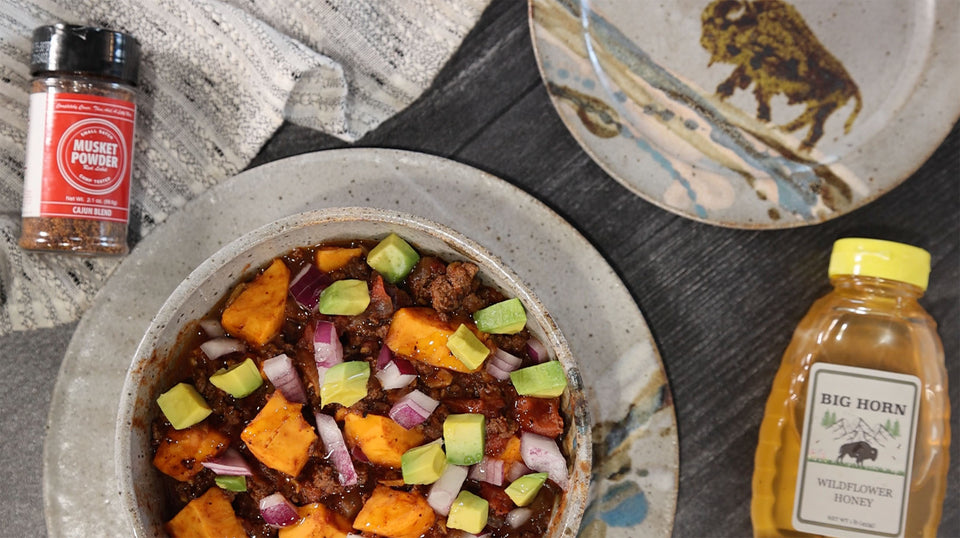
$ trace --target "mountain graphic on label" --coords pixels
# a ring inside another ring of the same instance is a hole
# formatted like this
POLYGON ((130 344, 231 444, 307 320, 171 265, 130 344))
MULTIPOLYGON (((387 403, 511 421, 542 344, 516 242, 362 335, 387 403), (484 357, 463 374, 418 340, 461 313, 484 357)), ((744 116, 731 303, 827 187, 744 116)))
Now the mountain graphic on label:
POLYGON ((854 468, 895 475, 905 475, 906 467, 899 421, 888 420, 884 423, 870 424, 861 417, 849 415, 838 418, 836 412, 827 410, 820 421, 815 423, 807 456, 807 461, 854 468))

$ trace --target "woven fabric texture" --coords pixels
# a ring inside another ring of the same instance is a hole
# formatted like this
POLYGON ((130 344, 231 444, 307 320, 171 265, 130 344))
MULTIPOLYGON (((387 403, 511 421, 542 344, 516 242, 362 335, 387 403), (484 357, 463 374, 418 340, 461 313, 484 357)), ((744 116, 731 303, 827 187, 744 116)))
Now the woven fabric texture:
POLYGON ((131 200, 130 235, 134 244, 193 198, 244 168, 285 119, 352 142, 413 102, 429 85, 477 20, 489 0, 31 0, 0 0, 0 332, 57 326, 78 319, 122 258, 92 257, 27 252, 18 247, 30 81, 29 52, 33 28, 58 22, 100 26, 131 33, 140 41, 142 52, 131 200))

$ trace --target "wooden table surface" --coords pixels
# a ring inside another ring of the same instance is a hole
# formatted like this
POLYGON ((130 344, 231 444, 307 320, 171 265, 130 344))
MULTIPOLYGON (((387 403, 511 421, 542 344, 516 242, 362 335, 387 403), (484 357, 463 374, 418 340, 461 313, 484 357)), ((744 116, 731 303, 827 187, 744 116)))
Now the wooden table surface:
MULTIPOLYGON (((930 289, 921 302, 939 323, 949 368, 953 432, 960 428, 960 124, 908 181, 867 206, 821 225, 781 231, 749 231, 720 228, 684 219, 636 197, 602 171, 570 136, 553 109, 538 73, 529 35, 526 4, 516 0, 495 0, 424 97, 354 145, 399 148, 447 157, 492 173, 540 199, 579 230, 611 264, 636 299, 656 340, 672 389, 679 427, 680 477, 674 536, 748 536, 751 532, 749 516, 750 484, 759 425, 770 384, 792 331, 811 303, 830 289, 825 270, 832 242, 841 236, 866 235, 914 243, 929 250, 933 257, 930 289)), ((76 324, 0 337, 4 373, 0 378, 0 495, 1 537, 45 536, 41 485, 42 449, 47 412, 59 365, 76 324)), ((347 146, 342 141, 296 126, 284 125, 250 166, 310 151, 347 146)), ((960 537, 960 443, 951 447, 951 470, 940 536, 960 537)))

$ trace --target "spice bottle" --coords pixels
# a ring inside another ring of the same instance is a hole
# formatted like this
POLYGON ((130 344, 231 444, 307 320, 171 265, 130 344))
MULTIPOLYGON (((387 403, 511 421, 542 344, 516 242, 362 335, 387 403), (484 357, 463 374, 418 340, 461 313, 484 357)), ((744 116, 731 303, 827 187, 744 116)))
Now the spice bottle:
POLYGON ((772 386, 760 431, 754 471, 751 513, 755 537, 816 536, 858 537, 936 536, 946 487, 950 438, 949 407, 943 349, 934 321, 918 302, 928 283, 930 255, 922 249, 889 241, 849 238, 835 242, 828 271, 834 289, 815 303, 797 327, 772 386))
POLYGON ((20 246, 25 249, 69 252, 92 255, 120 255, 128 252, 127 237, 134 129, 136 117, 135 88, 139 64, 139 44, 131 35, 100 28, 57 24, 38 28, 34 31, 30 67, 33 78, 30 95, 20 246))

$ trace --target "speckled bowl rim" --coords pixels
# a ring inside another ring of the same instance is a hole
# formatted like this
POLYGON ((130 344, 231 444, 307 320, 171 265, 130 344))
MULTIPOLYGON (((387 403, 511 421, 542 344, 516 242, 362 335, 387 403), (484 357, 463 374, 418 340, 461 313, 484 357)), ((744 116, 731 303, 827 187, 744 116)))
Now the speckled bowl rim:
MULTIPOLYGON (((245 255, 252 259, 254 249, 305 228, 318 228, 316 243, 330 238, 321 232, 324 224, 356 222, 404 228, 434 237, 458 255, 479 264, 484 280, 520 299, 533 323, 534 333, 541 337, 564 368, 570 383, 563 397, 563 405, 574 418, 565 435, 564 450, 572 457, 569 485, 564 494, 564 502, 553 511, 550 524, 550 538, 576 535, 588 498, 592 461, 591 422, 579 370, 565 339, 558 326, 529 286, 498 257, 479 244, 443 224, 404 212, 364 207, 339 207, 303 212, 280 219, 249 232, 220 249, 189 274, 166 300, 141 340, 124 380, 115 432, 115 461, 121 507, 131 528, 137 537, 154 536, 144 524, 134 482, 133 459, 146 457, 142 449, 135 452, 132 440, 137 400, 145 371, 150 371, 155 356, 166 357, 174 346, 167 346, 154 353, 171 323, 177 335, 189 320, 180 309, 195 294, 204 295, 204 286, 231 262, 245 255)), ((216 296, 202 298, 212 306, 241 275, 226 279, 230 284, 216 296)), ((247 263, 246 270, 253 270, 267 260, 247 263)), ((274 256, 283 253, 275 250, 271 249, 274 256)))

